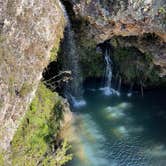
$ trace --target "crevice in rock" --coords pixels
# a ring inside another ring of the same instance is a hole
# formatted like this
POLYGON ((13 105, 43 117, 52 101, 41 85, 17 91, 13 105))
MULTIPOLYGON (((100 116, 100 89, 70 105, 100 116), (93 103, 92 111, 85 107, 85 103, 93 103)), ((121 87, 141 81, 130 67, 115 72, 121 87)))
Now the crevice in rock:
POLYGON ((42 80, 47 87, 54 92, 58 92, 59 94, 63 96, 64 95, 63 93, 63 89, 64 87, 71 77, 71 72, 69 71, 62 71, 62 69, 61 65, 59 61, 58 62, 56 61, 52 61, 54 62, 50 62, 48 66, 47 66, 43 72, 43 80, 42 80))

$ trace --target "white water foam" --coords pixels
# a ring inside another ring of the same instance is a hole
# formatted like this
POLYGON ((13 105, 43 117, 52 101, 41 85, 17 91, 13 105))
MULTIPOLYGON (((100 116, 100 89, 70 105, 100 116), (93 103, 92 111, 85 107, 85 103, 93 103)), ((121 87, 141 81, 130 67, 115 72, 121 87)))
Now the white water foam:
POLYGON ((85 106, 86 105, 86 101, 83 99, 76 99, 75 97, 71 96, 72 104, 75 108, 79 108, 85 106))
POLYGON ((127 97, 131 97, 132 95, 132 93, 127 93, 127 97))
POLYGON ((111 52, 110 48, 106 48, 104 55, 105 62, 106 66, 105 71, 105 87, 99 89, 101 90, 105 93, 103 94, 107 96, 113 95, 120 96, 120 92, 116 90, 111 87, 112 77, 112 61, 110 55, 110 50, 111 52))
POLYGON ((103 91, 104 95, 109 96, 113 95, 120 96, 120 92, 119 92, 112 88, 108 87, 104 87, 99 89, 99 90, 103 91))

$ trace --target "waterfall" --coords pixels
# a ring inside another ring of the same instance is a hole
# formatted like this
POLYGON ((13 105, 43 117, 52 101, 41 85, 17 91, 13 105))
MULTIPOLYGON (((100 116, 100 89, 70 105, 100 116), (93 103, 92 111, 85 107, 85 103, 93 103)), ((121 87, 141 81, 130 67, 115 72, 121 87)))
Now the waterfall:
POLYGON ((100 88, 104 93, 104 94, 108 96, 114 94, 119 96, 120 94, 119 92, 112 88, 112 66, 113 64, 111 58, 111 48, 106 45, 106 46, 103 52, 104 54, 105 66, 106 64, 105 71, 104 84, 104 88, 100 88))
POLYGON ((69 20, 65 30, 64 39, 63 47, 64 53, 64 63, 65 61, 63 68, 64 66, 64 70, 70 70, 72 73, 72 80, 71 80, 66 88, 66 93, 70 93, 74 96, 76 97, 80 97, 82 94, 81 85, 80 85, 82 80, 81 76, 81 72, 78 64, 79 62, 79 56, 76 50, 76 47, 74 37, 74 32, 72 31, 70 22, 69 20))
POLYGON ((78 54, 76 45, 74 37, 74 32, 72 29, 71 22, 64 6, 59 2, 62 9, 63 10, 66 21, 66 24, 64 36, 64 40, 62 46, 62 50, 63 62, 62 66, 63 70, 70 70, 72 74, 71 76, 72 78, 68 83, 65 88, 64 92, 66 97, 72 105, 78 107, 86 104, 84 100, 82 98, 83 91, 82 88, 82 80, 81 71, 79 63, 79 54, 78 54))
POLYGON ((111 88, 112 74, 112 61, 110 57, 110 49, 109 48, 105 50, 104 57, 106 65, 105 78, 105 86, 111 88))

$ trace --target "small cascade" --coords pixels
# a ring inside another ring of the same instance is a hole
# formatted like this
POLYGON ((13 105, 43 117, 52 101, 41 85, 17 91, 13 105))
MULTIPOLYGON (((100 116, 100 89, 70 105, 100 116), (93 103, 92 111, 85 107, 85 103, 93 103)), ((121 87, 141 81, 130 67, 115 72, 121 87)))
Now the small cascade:
POLYGON ((86 105, 86 101, 84 99, 80 98, 78 98, 78 99, 72 96, 71 97, 72 105, 76 108, 78 108, 86 105))
POLYGON ((61 3, 60 5, 62 9, 63 10, 67 25, 66 26, 64 36, 64 40, 62 45, 63 65, 62 65, 63 70, 70 70, 72 74, 72 78, 71 79, 66 86, 64 92, 66 97, 73 106, 80 106, 85 105, 85 101, 83 102, 82 96, 83 92, 82 87, 82 81, 81 70, 79 64, 79 54, 77 53, 77 49, 74 37, 74 32, 72 29, 71 23, 68 15, 63 5, 61 3))
POLYGON ((111 88, 112 74, 112 61, 110 57, 110 49, 106 49, 105 52, 104 57, 106 65, 105 78, 105 86, 111 88))
POLYGON ((100 88, 103 92, 104 90, 104 94, 108 96, 113 94, 119 96, 120 94, 119 92, 112 88, 112 62, 110 54, 111 56, 111 50, 109 46, 106 46, 103 52, 104 54, 104 58, 106 66, 105 69, 105 73, 104 84, 104 88, 100 88))

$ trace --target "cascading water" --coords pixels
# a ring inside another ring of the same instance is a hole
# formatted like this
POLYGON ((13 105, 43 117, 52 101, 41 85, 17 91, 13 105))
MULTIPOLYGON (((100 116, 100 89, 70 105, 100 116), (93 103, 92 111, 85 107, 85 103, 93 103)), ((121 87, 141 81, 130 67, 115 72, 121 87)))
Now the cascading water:
POLYGON ((110 52, 109 54, 110 50, 108 48, 107 50, 106 48, 104 57, 106 64, 105 79, 106 88, 107 87, 111 89, 112 74, 112 62, 110 56, 110 52))
POLYGON ((61 3, 60 5, 64 13, 66 21, 67 24, 65 29, 62 53, 63 55, 63 70, 70 70, 72 73, 72 78, 66 86, 65 89, 65 95, 71 103, 73 106, 77 107, 82 106, 86 104, 84 100, 82 98, 83 91, 82 88, 82 81, 81 70, 79 64, 79 54, 77 53, 77 49, 74 37, 74 32, 72 29, 71 23, 67 13, 63 5, 61 3))
POLYGON ((108 46, 110 45, 106 46, 103 52, 104 54, 104 58, 106 66, 105 69, 105 73, 104 84, 104 88, 101 88, 101 90, 103 90, 105 95, 109 95, 107 96, 114 94, 119 96, 120 94, 119 92, 112 88, 112 62, 110 54, 111 56, 111 48, 108 46))

